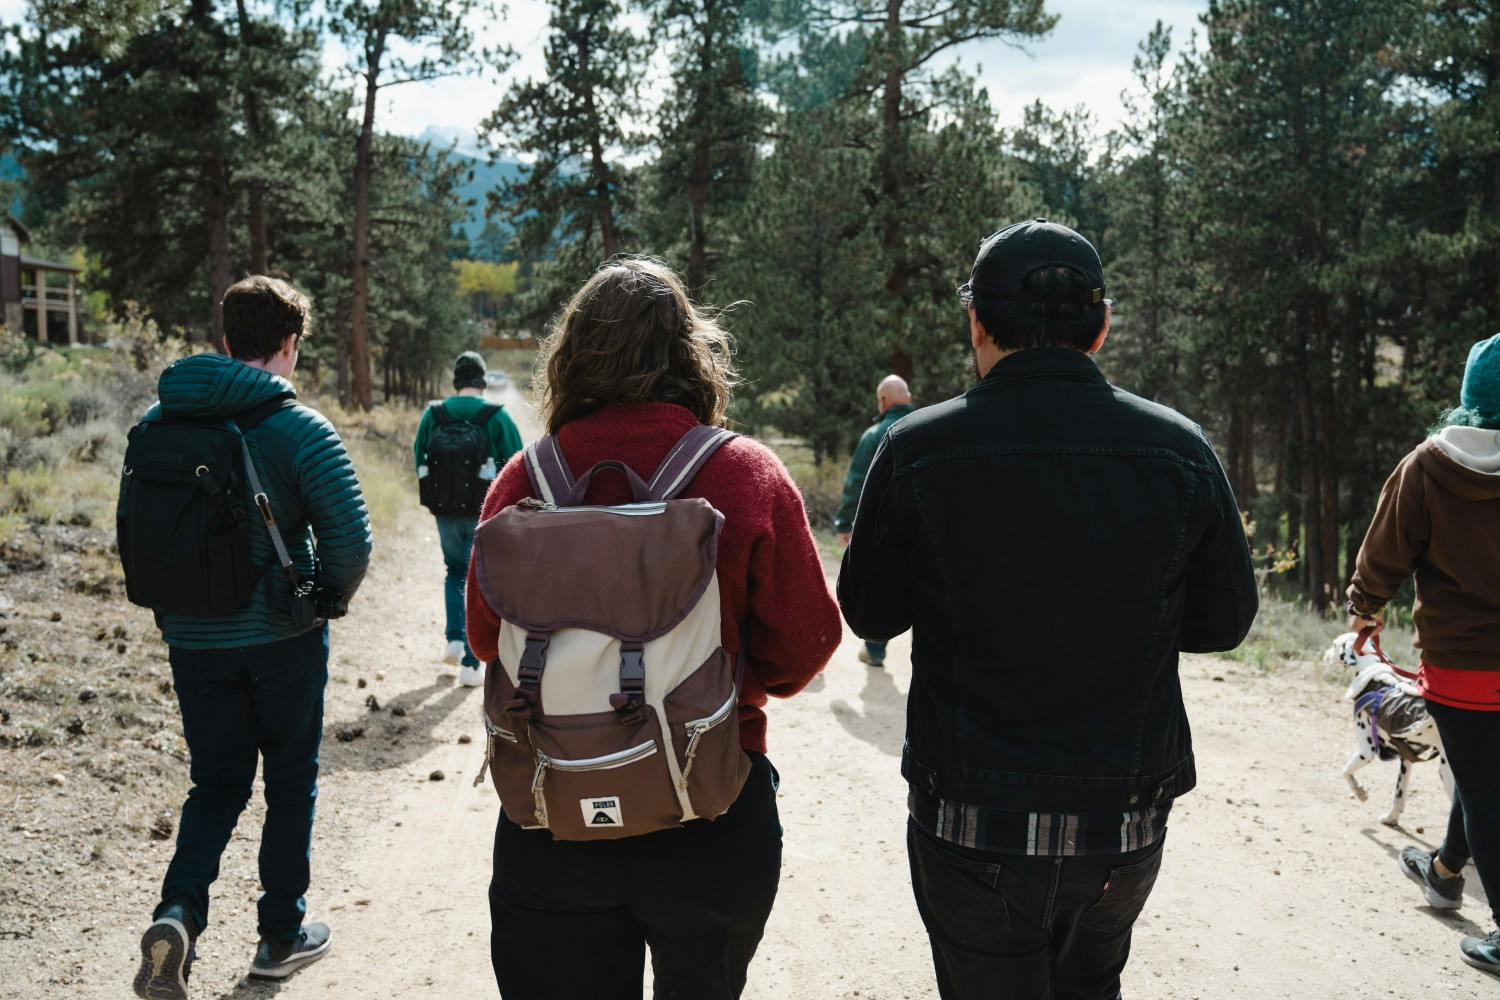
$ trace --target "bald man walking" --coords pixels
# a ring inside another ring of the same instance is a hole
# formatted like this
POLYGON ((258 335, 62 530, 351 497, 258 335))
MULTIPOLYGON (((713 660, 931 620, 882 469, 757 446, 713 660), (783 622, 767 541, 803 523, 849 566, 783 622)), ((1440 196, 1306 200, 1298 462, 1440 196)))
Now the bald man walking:
MULTIPOLYGON (((840 544, 847 546, 865 478, 879 444, 888 430, 894 423, 914 410, 912 395, 906 381, 897 375, 891 373, 880 382, 876 392, 878 420, 864 431, 855 450, 844 482, 842 502, 835 515, 835 527, 840 544)), ((859 655, 860 661, 872 667, 882 667, 887 643, 866 641, 859 655)))

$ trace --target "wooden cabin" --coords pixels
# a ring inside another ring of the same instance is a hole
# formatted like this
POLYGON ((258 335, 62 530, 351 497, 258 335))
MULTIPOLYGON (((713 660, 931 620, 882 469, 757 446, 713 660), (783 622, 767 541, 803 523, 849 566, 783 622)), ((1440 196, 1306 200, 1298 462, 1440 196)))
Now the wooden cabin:
POLYGON ((79 340, 79 295, 76 279, 81 269, 72 265, 26 256, 22 251, 24 244, 30 242, 30 233, 22 223, 12 215, 0 218, 0 321, 13 329, 19 329, 42 344, 55 343, 77 344, 79 340))

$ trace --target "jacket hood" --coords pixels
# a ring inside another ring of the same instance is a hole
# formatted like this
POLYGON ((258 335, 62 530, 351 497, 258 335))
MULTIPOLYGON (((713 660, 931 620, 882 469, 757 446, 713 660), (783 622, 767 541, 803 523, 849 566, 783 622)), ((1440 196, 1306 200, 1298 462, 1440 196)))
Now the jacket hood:
POLYGON ((164 370, 158 382, 158 393, 163 414, 170 417, 224 419, 277 397, 295 397, 296 393, 291 383, 285 379, 224 355, 203 353, 177 361, 164 370))
POLYGON ((1450 426, 1429 438, 1418 451, 1418 461, 1433 482, 1454 495, 1467 500, 1482 500, 1500 497, 1500 431, 1469 427, 1450 426))

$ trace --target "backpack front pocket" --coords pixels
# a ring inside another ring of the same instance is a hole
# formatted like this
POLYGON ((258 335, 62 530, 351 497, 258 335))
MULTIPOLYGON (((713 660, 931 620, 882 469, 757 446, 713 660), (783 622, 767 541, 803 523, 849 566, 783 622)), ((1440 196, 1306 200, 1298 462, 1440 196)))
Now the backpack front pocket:
POLYGON ((531 780, 531 797, 538 820, 560 840, 616 839, 680 825, 682 813, 665 757, 660 722, 653 708, 642 706, 636 719, 624 722, 615 711, 565 716, 533 716, 530 728, 535 764, 531 780))
POLYGON ((666 715, 680 774, 679 786, 688 796, 696 816, 711 819, 724 813, 737 798, 749 774, 750 761, 741 748, 737 709, 738 696, 727 654, 721 648, 665 698, 666 715))

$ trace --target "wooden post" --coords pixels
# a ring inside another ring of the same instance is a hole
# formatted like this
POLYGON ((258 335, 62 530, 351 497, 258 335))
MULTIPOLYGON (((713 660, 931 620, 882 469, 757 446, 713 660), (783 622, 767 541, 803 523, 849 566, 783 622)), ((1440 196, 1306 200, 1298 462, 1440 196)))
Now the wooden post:
POLYGON ((49 311, 47 301, 47 290, 46 271, 37 266, 34 271, 37 325, 37 339, 38 345, 45 345, 49 342, 48 333, 48 327, 49 311))
POLYGON ((76 275, 69 273, 68 278, 68 341, 70 346, 76 346, 78 342, 78 316, 76 292, 76 275))

